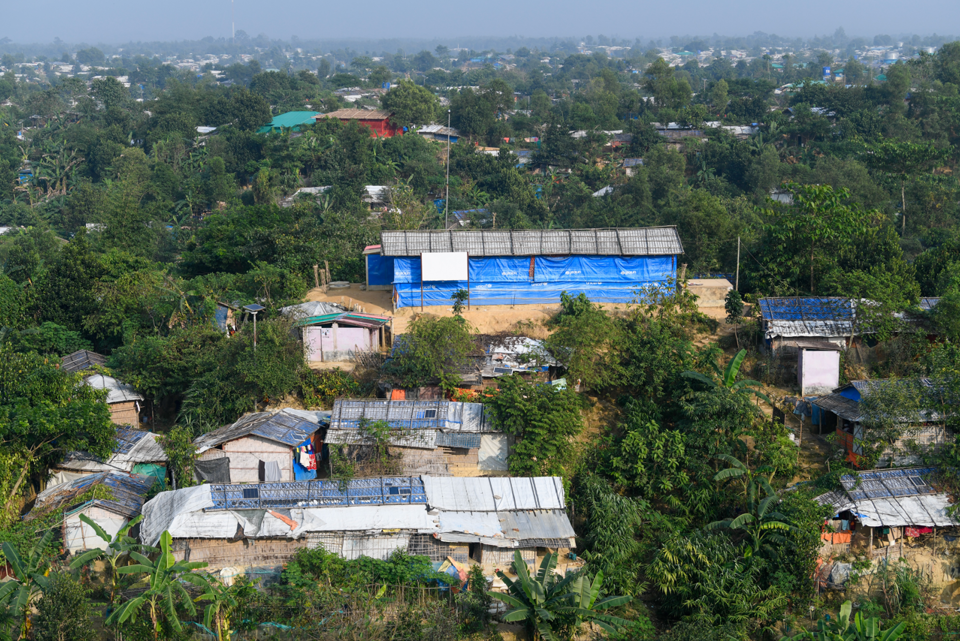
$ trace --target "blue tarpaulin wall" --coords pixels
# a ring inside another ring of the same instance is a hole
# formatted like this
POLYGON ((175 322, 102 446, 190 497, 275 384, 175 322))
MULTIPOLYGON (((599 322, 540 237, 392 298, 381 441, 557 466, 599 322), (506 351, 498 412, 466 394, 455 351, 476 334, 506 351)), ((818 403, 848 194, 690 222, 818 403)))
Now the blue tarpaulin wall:
MULTIPOLYGON (((639 257, 588 256, 571 256, 563 258, 533 257, 533 275, 531 279, 531 257, 495 257, 473 258, 469 260, 469 284, 471 305, 558 304, 562 291, 574 296, 582 292, 593 302, 628 303, 635 299, 639 288, 662 282, 676 275, 674 256, 639 257)), ((412 307, 421 305, 420 257, 397 257, 394 262, 394 287, 398 307, 412 307)), ((468 281, 424 281, 422 294, 424 306, 451 306, 451 297, 458 289, 467 289, 468 281)))
MULTIPOLYGON (((294 450, 294 457, 293 461, 294 475, 296 481, 309 480, 317 479, 317 469, 310 470, 303 466, 299 463, 296 450, 294 450)), ((297 445, 297 448, 312 444, 312 438, 308 438, 303 442, 297 445)))
POLYGON ((382 256, 377 254, 367 254, 367 273, 369 286, 387 286, 393 283, 394 277, 394 258, 382 256))

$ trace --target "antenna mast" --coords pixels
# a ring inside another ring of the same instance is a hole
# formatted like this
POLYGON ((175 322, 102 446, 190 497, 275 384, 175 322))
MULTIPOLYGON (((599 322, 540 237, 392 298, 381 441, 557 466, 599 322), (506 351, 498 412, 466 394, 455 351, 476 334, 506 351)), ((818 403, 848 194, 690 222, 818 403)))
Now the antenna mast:
POLYGON ((231 0, 231 18, 232 40, 235 44, 235 27, 234 4, 234 0, 231 0))

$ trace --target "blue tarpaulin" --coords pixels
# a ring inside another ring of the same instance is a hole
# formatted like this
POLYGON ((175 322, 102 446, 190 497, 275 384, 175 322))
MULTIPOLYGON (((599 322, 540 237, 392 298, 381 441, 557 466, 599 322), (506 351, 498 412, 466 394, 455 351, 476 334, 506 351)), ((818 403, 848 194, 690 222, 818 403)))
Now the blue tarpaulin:
POLYGON ((312 445, 312 439, 309 438, 298 445, 293 454, 293 460, 294 476, 296 481, 309 480, 317 479, 317 472, 316 468, 311 470, 301 465, 298 459, 298 452, 299 448, 309 445, 312 445))
POLYGON ((562 281, 585 282, 637 282, 646 283, 663 280, 673 276, 673 256, 649 257, 583 256, 572 256, 560 258, 540 257, 535 258, 535 281, 540 282, 555 282, 562 281))
MULTIPOLYGON (((629 303, 635 300, 640 289, 675 277, 675 262, 672 256, 643 257, 573 256, 562 258, 534 257, 534 278, 530 276, 531 257, 493 257, 473 258, 469 260, 470 281, 422 282, 422 300, 424 306, 448 306, 452 304, 451 297, 457 290, 469 288, 471 305, 557 304, 563 291, 573 296, 583 293, 594 302, 629 303)), ((398 307, 412 307, 421 305, 420 257, 396 257, 394 265, 394 286, 398 307)))
POLYGON ((394 261, 393 257, 387 257, 376 254, 367 254, 367 264, 368 286, 386 286, 391 284, 394 280, 394 261))

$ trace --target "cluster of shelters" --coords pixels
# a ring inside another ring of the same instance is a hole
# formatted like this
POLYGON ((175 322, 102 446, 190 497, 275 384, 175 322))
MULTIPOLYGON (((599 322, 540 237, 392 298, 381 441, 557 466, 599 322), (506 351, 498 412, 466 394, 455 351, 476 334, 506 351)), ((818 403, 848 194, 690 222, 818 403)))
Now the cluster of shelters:
POLYGON ((575 533, 567 515, 562 479, 554 477, 518 478, 462 478, 423 476, 400 476, 345 481, 329 480, 248 485, 209 484, 160 494, 144 505, 140 536, 143 543, 154 544, 165 529, 174 539, 174 554, 178 559, 207 562, 212 570, 234 567, 267 567, 281 564, 300 548, 322 547, 349 560, 364 556, 385 560, 398 548, 439 561, 449 558, 465 563, 471 559, 486 566, 503 567, 510 563, 517 549, 528 563, 534 563, 539 551, 575 548, 575 533))
POLYGON ((626 229, 532 230, 499 231, 495 230, 385 231, 381 233, 380 256, 374 261, 367 255, 367 282, 374 286, 392 285, 394 308, 421 306, 449 306, 453 294, 461 289, 467 292, 469 305, 557 304, 563 291, 575 296, 584 292, 593 302, 628 303, 636 299, 641 287, 663 286, 676 276, 677 258, 683 251, 675 226, 626 229))
MULTIPOLYGON (((891 385, 904 385, 902 381, 884 380, 854 380, 823 396, 811 398, 810 402, 814 409, 814 424, 819 425, 821 432, 835 432, 849 460, 855 463, 863 453, 863 444, 868 436, 865 429, 865 413, 862 407, 863 400, 873 392, 891 385)), ((887 444, 880 462, 896 466, 917 464, 922 450, 943 445, 948 434, 943 418, 938 411, 922 410, 900 418, 905 426, 911 426, 893 443, 887 444)), ((931 379, 921 379, 919 384, 930 390, 933 386, 931 379)))

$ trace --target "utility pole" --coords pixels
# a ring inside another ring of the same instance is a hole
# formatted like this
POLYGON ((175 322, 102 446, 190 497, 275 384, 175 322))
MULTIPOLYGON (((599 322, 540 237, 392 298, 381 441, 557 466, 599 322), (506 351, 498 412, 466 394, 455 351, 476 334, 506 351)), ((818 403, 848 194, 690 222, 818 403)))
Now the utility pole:
POLYGON ((232 43, 235 44, 235 19, 234 4, 234 0, 231 0, 231 16, 232 38, 232 43))
POLYGON ((445 208, 445 230, 449 228, 448 218, 449 206, 449 185, 450 141, 451 110, 448 108, 448 122, 447 143, 446 166, 446 188, 444 204, 445 208))
POLYGON ((741 241, 740 236, 738 236, 737 259, 735 281, 735 290, 739 292, 739 271, 740 253, 740 249, 741 241))

